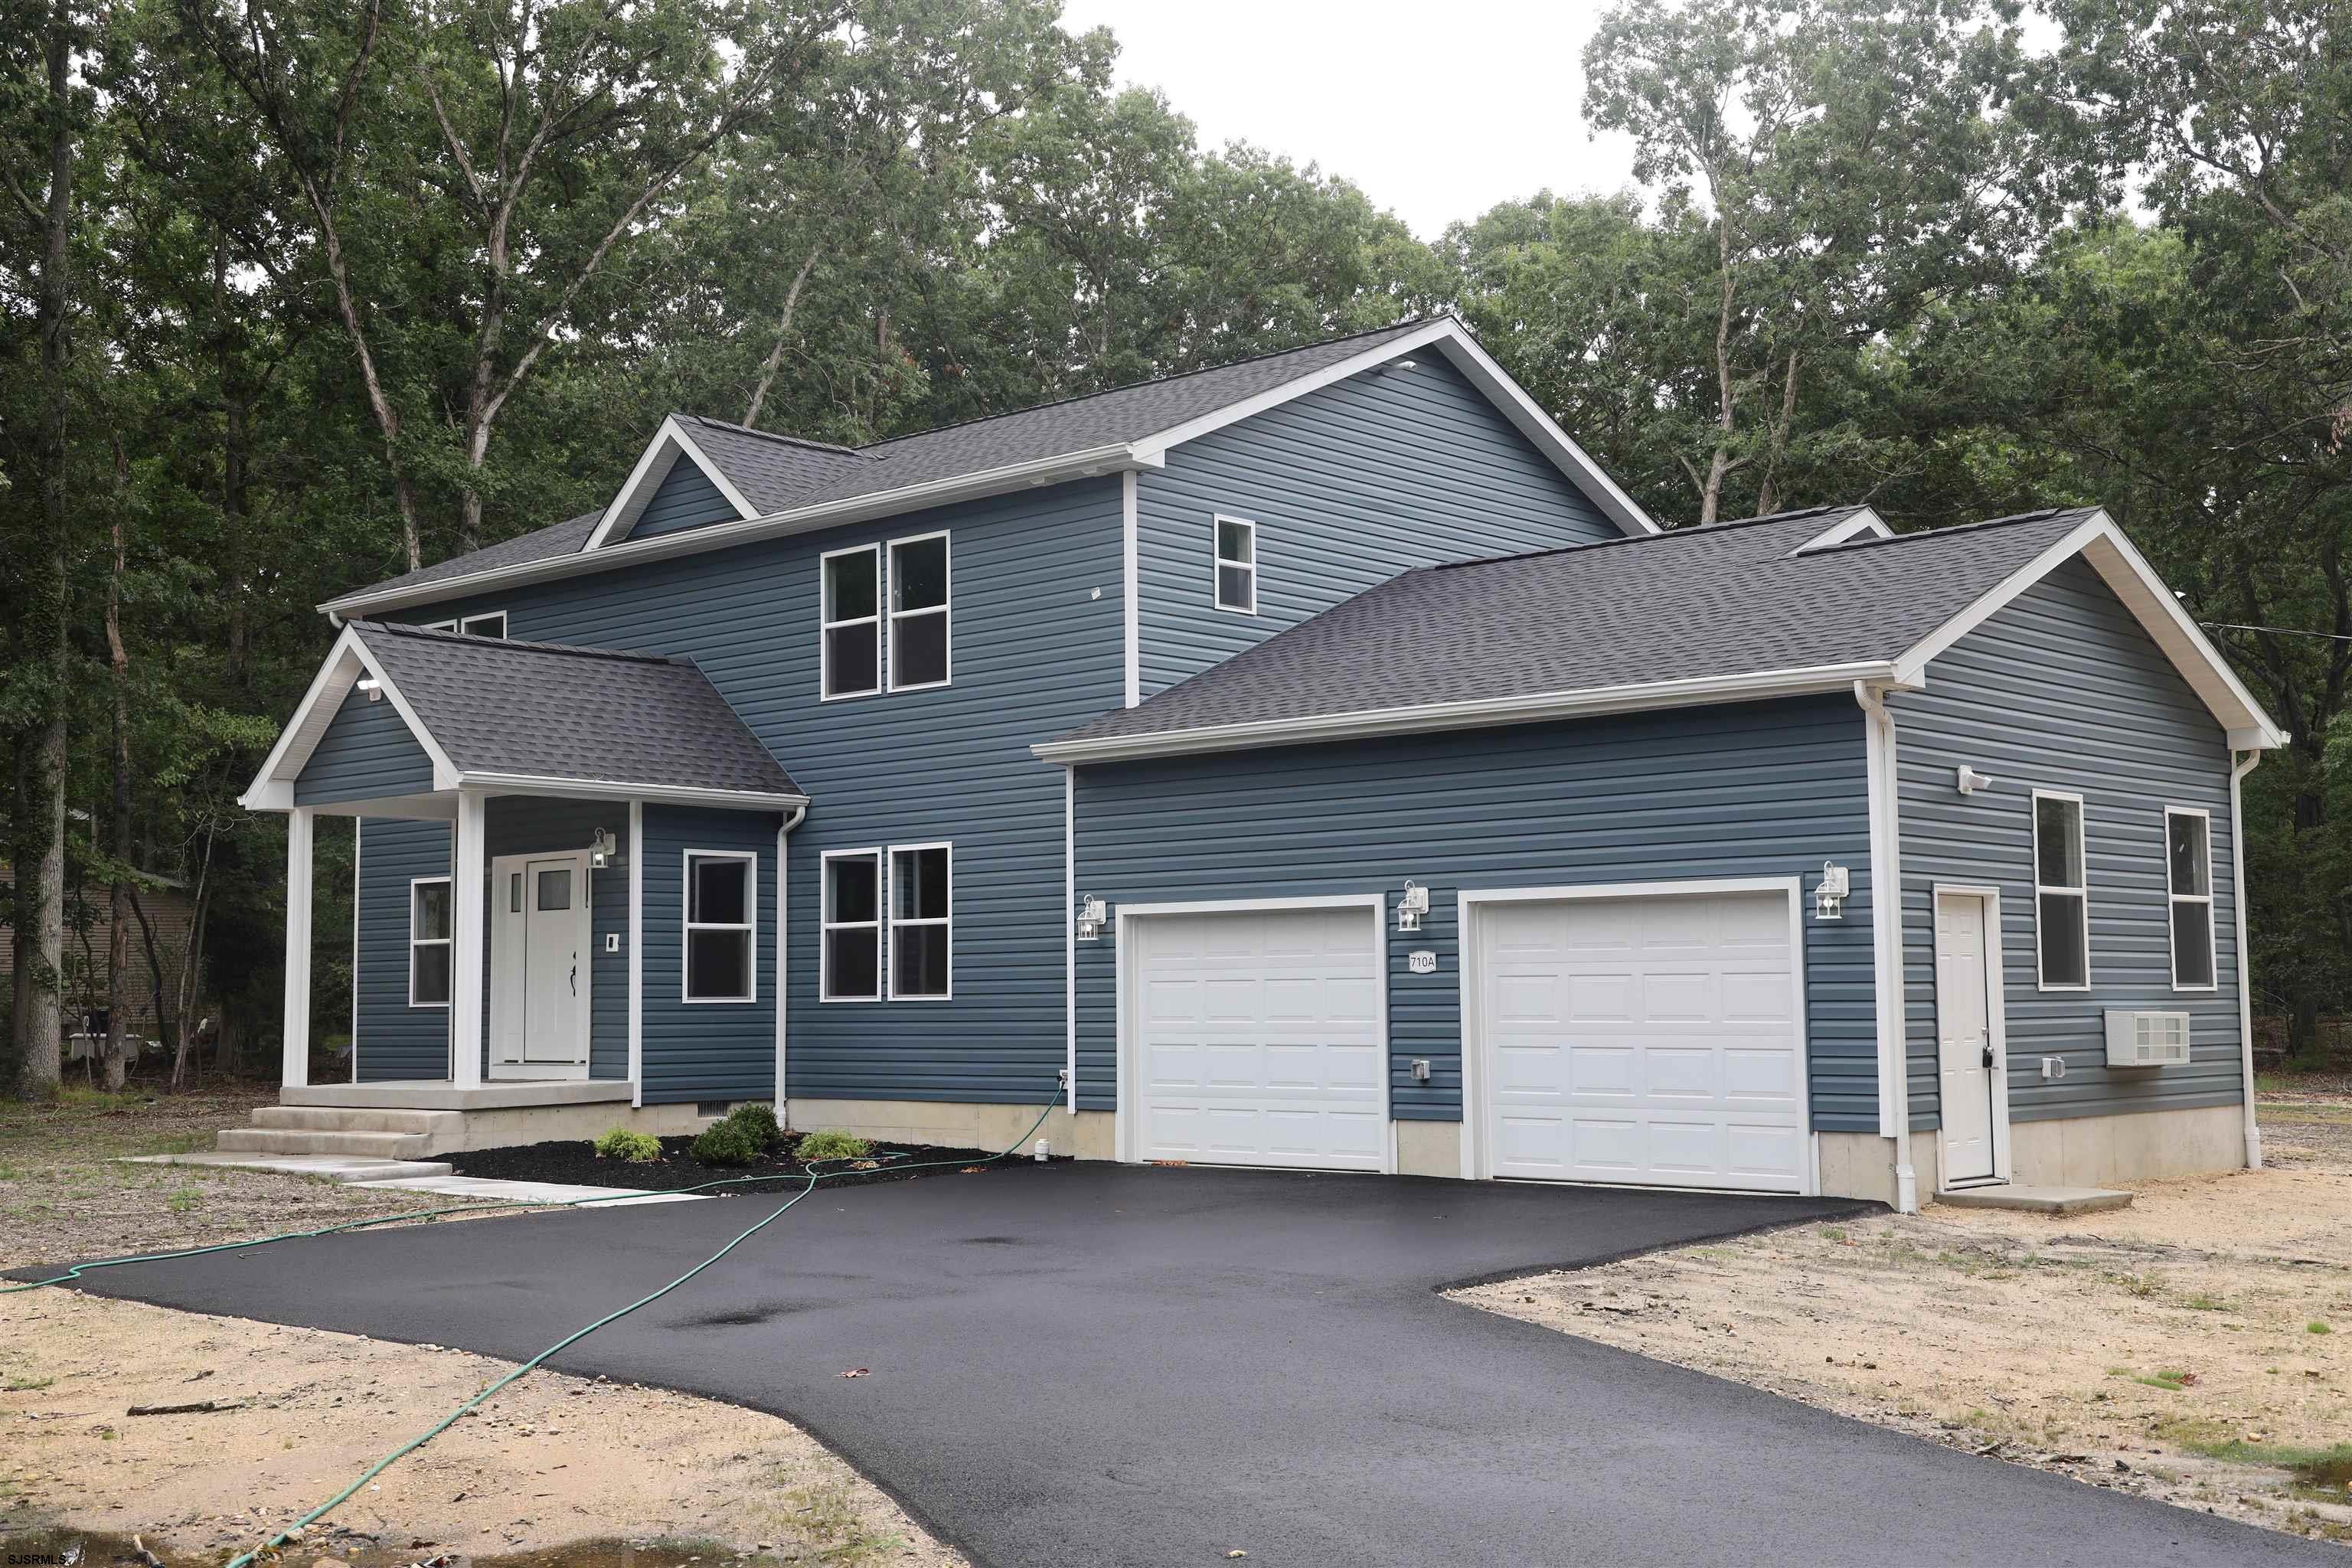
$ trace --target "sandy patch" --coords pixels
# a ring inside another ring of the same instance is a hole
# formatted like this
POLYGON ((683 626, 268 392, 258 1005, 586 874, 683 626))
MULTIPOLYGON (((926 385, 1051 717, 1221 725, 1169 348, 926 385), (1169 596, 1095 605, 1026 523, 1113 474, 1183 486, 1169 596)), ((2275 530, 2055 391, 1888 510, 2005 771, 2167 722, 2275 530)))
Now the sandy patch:
POLYGON ((2352 1473, 2321 1478, 2285 1468, 2352 1442, 2352 1171, 2337 1167, 2277 1169, 2143 1185, 2127 1211, 2059 1218, 1935 1206, 1923 1215, 1814 1225, 1461 1292, 1469 1302, 1969 1449, 2053 1469, 2084 1481, 2299 1532, 2352 1539, 2352 1473))
MULTIPOLYGON (((367 1467, 509 1369, 489 1358, 47 1290, 0 1299, 0 1531, 57 1524, 143 1538, 168 1557, 246 1550, 340 1489, 367 1467), (227 1413, 129 1416, 128 1407, 208 1400, 242 1404, 227 1413)), ((471 1556, 531 1552, 593 1538, 706 1541, 786 1563, 961 1564, 879 1490, 790 1423, 714 1401, 536 1371, 424 1448, 402 1459, 310 1533, 297 1559, 330 1554, 350 1563, 412 1562, 445 1550, 471 1556)))

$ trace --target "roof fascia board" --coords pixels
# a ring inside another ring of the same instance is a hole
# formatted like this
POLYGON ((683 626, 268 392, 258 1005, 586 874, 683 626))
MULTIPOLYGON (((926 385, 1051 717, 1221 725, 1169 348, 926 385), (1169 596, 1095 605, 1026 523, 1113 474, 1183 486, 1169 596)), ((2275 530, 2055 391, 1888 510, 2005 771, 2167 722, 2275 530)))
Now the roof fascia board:
POLYGON ((1074 741, 1041 742, 1030 748, 1041 761, 1064 764, 1124 761, 1511 724, 1847 690, 1858 680, 1884 682, 1897 678, 1892 662, 1877 660, 1601 688, 1334 714, 1074 741))
POLYGON ((807 795, 779 792, 735 791, 614 781, 596 781, 549 776, 472 771, 458 776, 455 787, 485 794, 516 794, 606 801, 636 799, 651 804, 709 806, 738 809, 793 809, 811 804, 807 795))
POLYGON ((1873 538, 1886 539, 1894 537, 1894 531, 1870 508, 1866 506, 1791 551, 1792 557, 1850 542, 1866 534, 1873 538))
POLYGON ((831 526, 876 520, 935 506, 1094 477, 1134 468, 1161 466, 1159 457, 1139 457, 1128 445, 1118 444, 784 511, 730 523, 712 523, 641 541, 627 540, 528 563, 466 574, 378 594, 362 591, 317 605, 316 608, 330 615, 363 616, 461 597, 495 588, 505 589, 808 532, 831 526))
POLYGON ((1627 535, 1654 534, 1662 531, 1453 317, 1444 317, 1351 357, 1136 442, 1135 451, 1161 458, 1171 448, 1375 368, 1419 347, 1435 347, 1627 535))
POLYGON ((699 448, 675 416, 667 416, 628 478, 582 548, 583 552, 598 550, 617 536, 624 539, 682 454, 696 463, 744 521, 759 517, 760 511, 730 480, 721 468, 699 448))
POLYGON ((2074 555, 2082 553, 2230 733, 2233 749, 2263 751, 2284 745, 2289 737, 2275 723, 2113 519, 2102 508, 1900 657, 1896 662, 1902 679, 1925 679, 1929 663, 2074 555))
POLYGON ((344 700, 362 674, 373 679, 434 765, 436 789, 453 788, 458 773, 453 763, 362 640, 355 627, 346 626, 239 804, 253 811, 282 811, 293 807, 293 785, 344 700))

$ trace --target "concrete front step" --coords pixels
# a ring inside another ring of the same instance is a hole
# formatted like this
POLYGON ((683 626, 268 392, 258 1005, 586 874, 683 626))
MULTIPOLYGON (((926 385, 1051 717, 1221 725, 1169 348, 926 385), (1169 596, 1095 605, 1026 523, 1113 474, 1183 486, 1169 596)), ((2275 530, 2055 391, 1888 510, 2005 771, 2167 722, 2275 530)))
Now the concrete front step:
POLYGON ((400 1132, 383 1131, 317 1131, 261 1127, 224 1129, 215 1135, 215 1150, 224 1153, 310 1154, 394 1160, 415 1159, 433 1152, 433 1137, 427 1132, 400 1132))
POLYGON ((341 1132, 387 1132, 417 1134, 453 1133, 463 1130, 464 1113, 457 1110, 384 1109, 354 1109, 277 1105, 255 1108, 250 1118, 255 1127, 277 1131, 341 1132))
POLYGON ((2133 1200, 2130 1192, 2094 1188, 2000 1184, 1941 1192, 1934 1201, 1949 1206, 1999 1209, 2058 1215, 2101 1212, 2127 1207, 2133 1200))

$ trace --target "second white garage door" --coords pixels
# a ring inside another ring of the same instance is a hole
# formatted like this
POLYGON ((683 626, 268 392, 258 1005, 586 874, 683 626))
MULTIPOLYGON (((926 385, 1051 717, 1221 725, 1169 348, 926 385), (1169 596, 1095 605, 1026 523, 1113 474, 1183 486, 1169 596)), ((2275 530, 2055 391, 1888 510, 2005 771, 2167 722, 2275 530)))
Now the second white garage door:
POLYGON ((1378 910, 1365 907, 1121 916, 1121 963, 1132 966, 1129 1005, 1132 1158, 1374 1172, 1383 1168, 1387 1137, 1386 1058, 1376 936, 1378 910))
POLYGON ((1492 1174, 1502 1177, 1800 1192, 1810 1185, 1803 1045, 1789 893, 1777 890, 1482 903, 1477 910, 1485 1139, 1492 1174))

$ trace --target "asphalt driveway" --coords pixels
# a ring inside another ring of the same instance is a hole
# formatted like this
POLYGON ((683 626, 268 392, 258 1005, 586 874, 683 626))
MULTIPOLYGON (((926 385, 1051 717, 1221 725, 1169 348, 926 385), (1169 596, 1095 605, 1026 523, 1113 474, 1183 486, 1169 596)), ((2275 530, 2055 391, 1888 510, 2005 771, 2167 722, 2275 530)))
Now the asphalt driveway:
MULTIPOLYGON (((2341 1562, 2340 1551, 1945 1449, 1725 1382, 1443 1300, 1437 1286, 1849 1211, 1853 1204, 1347 1176, 1062 1165, 817 1194, 700 1279, 575 1346, 553 1364, 730 1399, 803 1423, 982 1565, 1123 1568, 1217 1563, 1242 1550, 1255 1568, 1580 1564, 1714 1565, 2193 1564, 2341 1562)), ((446 1344, 517 1360, 685 1270, 779 1200, 764 1197, 487 1221, 331 1237, 100 1273, 92 1289, 175 1307, 446 1344)))

